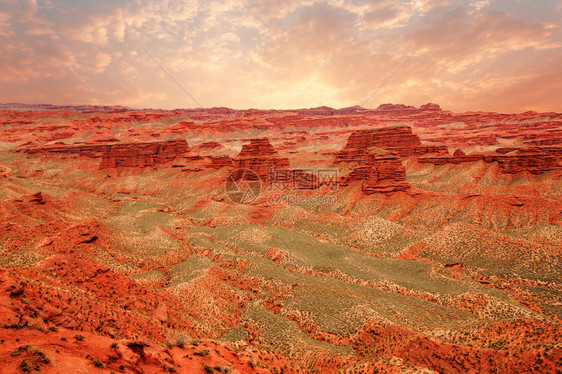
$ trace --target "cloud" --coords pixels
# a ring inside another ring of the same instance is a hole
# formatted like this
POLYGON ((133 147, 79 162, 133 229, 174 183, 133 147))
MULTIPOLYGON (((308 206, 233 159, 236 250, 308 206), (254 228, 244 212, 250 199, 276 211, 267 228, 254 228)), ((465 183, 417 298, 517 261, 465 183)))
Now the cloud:
POLYGON ((488 85, 470 98, 470 105, 481 110, 501 111, 509 113, 516 111, 525 111, 529 110, 540 111, 561 111, 555 102, 562 96, 562 82, 559 78, 562 74, 562 57, 559 56, 554 58, 547 60, 541 64, 541 69, 507 77, 503 82, 497 82, 493 85, 488 85))
POLYGON ((522 0, 509 9, 500 3, 486 0, 401 0, 228 0, 170 0, 103 0, 93 3, 68 1, 4 1, 0 16, 0 82, 9 89, 0 93, 0 101, 47 100, 53 102, 77 101, 168 108, 194 105, 145 51, 149 52, 205 106, 262 107, 300 107, 326 105, 338 107, 362 103, 409 56, 414 56, 367 105, 375 106, 382 102, 399 102, 416 105, 431 101, 454 110, 506 108, 559 107, 560 87, 547 79, 554 79, 555 65, 546 65, 562 52, 559 21, 561 10, 555 1, 546 0, 540 8, 530 7, 530 0, 522 0))
POLYGON ((387 0, 373 3, 362 13, 362 28, 375 30, 380 29, 386 29, 405 26, 410 19, 415 13, 415 7, 414 3, 394 0, 387 0))
POLYGON ((412 0, 412 2, 419 14, 425 15, 438 9, 445 8, 453 5, 453 1, 449 0, 412 0))
POLYGON ((480 12, 481 10, 490 6, 491 2, 490 0, 477 0, 471 2, 470 5, 473 9, 470 13, 480 12))
POLYGON ((473 68, 484 60, 487 60, 514 50, 535 49, 535 50, 560 48, 561 44, 550 39, 551 34, 545 25, 528 23, 511 19, 501 12, 491 12, 471 17, 461 9, 457 9, 444 15, 440 18, 432 20, 427 27, 406 35, 404 45, 409 49, 418 53, 430 54, 436 61, 436 65, 441 65, 450 71, 460 71, 473 68))

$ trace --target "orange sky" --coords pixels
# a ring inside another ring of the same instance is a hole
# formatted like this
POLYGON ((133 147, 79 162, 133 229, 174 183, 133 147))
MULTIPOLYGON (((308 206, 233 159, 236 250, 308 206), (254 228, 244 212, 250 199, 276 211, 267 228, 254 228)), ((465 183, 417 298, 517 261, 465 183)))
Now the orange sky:
POLYGON ((428 102, 438 103, 445 109, 456 111, 480 110, 506 112, 519 112, 529 110, 562 112, 562 58, 562 1, 492 0, 465 1, 445 0, 374 1, 348 0, 308 1, 280 0, 186 0, 170 1, 154 0, 82 1, 70 0, 22 1, 0 0, 0 102, 121 105, 146 108, 189 108, 197 105, 178 85, 175 80, 204 107, 223 106, 237 108, 301 108, 325 105, 337 108, 361 104, 409 57, 408 63, 364 106, 375 107, 382 103, 399 103, 418 106, 428 102))

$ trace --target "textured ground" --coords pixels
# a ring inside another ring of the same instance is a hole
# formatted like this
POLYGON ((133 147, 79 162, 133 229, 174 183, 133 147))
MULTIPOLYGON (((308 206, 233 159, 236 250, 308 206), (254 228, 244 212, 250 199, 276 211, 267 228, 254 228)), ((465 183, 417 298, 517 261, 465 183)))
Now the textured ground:
POLYGON ((559 156, 562 137, 561 114, 551 113, 449 113, 429 104, 420 109, 401 106, 383 106, 377 110, 320 108, 295 112, 216 109, 193 111, 129 111, 122 108, 0 111, 0 366, 13 372, 39 369, 43 372, 251 372, 278 373, 309 372, 505 373, 520 372, 554 373, 562 367, 562 226, 562 186, 559 156), (255 170, 268 186, 276 183, 265 171, 279 165, 299 175, 299 170, 337 170, 340 187, 311 189, 306 174, 296 194, 306 197, 331 196, 320 203, 292 204, 270 200, 279 190, 264 187, 259 198, 247 204, 233 204, 225 192, 225 180, 237 166, 255 170), (381 127, 383 136, 368 134, 381 127), (419 140, 410 137, 406 125, 419 140))

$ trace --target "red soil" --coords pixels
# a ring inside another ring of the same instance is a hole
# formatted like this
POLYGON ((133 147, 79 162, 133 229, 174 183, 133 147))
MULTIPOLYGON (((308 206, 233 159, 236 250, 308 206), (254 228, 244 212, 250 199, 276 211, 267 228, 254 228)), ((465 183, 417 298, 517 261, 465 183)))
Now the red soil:
POLYGON ((41 372, 62 373, 81 367, 90 372, 250 372, 267 373, 326 372, 537 372, 557 372, 561 366, 560 283, 550 275, 560 273, 562 206, 560 197, 562 113, 451 113, 432 103, 419 107, 385 104, 374 110, 354 107, 337 110, 323 107, 291 111, 237 111, 226 108, 168 111, 135 111, 122 108, 66 108, 38 107, 28 111, 0 110, 0 367, 8 373, 41 367, 41 372), (382 292, 401 302, 380 306, 381 318, 351 308, 348 315, 365 317, 352 333, 337 333, 326 327, 310 311, 298 310, 296 292, 302 289, 293 276, 327 287, 325 298, 337 305, 336 284, 382 292), (231 205, 224 194, 224 181, 234 169, 251 169, 271 187, 282 189, 287 183, 304 196, 327 190, 313 170, 338 170, 337 203, 303 206, 268 202, 266 193, 249 205, 231 205), (299 333, 297 344, 310 338, 308 349, 288 347, 284 330, 271 337, 277 325, 254 322, 247 314, 252 307, 286 323, 299 333), (417 326, 408 319, 420 301, 440 312, 427 326, 417 326), (382 260, 376 270, 383 281, 344 273, 351 263, 360 275, 370 259, 382 260), (461 293, 422 290, 424 285, 440 282, 468 287, 461 293), (345 256, 335 266, 332 262, 341 247, 364 258, 365 264, 345 256), (416 267, 392 270, 395 264, 427 265, 432 272, 416 274, 416 267), (258 273, 265 262, 292 282, 277 279, 275 271, 258 273), (468 317, 452 327, 447 318, 458 313, 468 317), (234 330, 241 334, 232 343, 223 338, 234 330), (275 243, 268 237, 284 231, 275 243), (428 328, 441 323, 448 328, 428 328))

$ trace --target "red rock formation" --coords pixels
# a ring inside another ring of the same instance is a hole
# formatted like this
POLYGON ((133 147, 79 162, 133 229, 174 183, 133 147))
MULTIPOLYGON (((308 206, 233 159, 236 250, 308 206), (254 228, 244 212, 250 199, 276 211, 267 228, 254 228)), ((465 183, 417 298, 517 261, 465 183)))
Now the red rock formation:
POLYGON ((548 153, 541 149, 535 148, 530 148, 526 149, 522 149, 514 153, 503 156, 492 157, 492 162, 496 161, 500 164, 500 169, 503 173, 510 174, 514 174, 522 172, 528 172, 532 174, 541 174, 548 171, 557 170, 562 170, 562 163, 560 158, 548 153))
POLYGON ((378 129, 357 131, 351 134, 346 145, 343 150, 336 154, 336 163, 345 162, 356 163, 356 167, 349 175, 343 178, 340 184, 346 186, 355 181, 363 181, 362 189, 365 194, 380 193, 389 193, 407 190, 411 187, 406 180, 406 172, 399 156, 406 156, 421 155, 429 153, 442 153, 447 152, 447 148, 443 146, 421 146, 420 138, 413 134, 409 126, 395 126, 378 129), (383 151, 383 149, 393 151, 389 152, 383 151))
POLYGON ((459 148, 454 151, 453 157, 462 157, 466 155, 462 149, 459 148))
POLYGON ((189 152, 189 146, 185 140, 174 140, 168 141, 142 143, 120 143, 106 144, 84 145, 58 145, 22 149, 23 152, 34 154, 56 153, 61 154, 77 154, 84 157, 95 158, 101 157, 100 169, 124 167, 140 167, 153 166, 170 162, 179 156, 189 152))
POLYGON ((297 112, 302 115, 311 116, 328 116, 333 115, 336 111, 336 110, 330 107, 322 106, 314 108, 297 110, 299 111, 297 112))
POLYGON ((369 148, 379 148, 391 151, 396 153, 400 156, 405 157, 416 155, 417 156, 429 153, 446 153, 448 149, 444 146, 422 146, 419 137, 412 133, 412 129, 408 126, 400 126, 386 127, 377 129, 357 131, 351 134, 345 147, 342 151, 337 154, 336 161, 343 162, 357 161, 358 158, 362 158, 369 148))
POLYGON ((340 183, 341 186, 346 186, 355 181, 362 181, 362 189, 365 194, 382 193, 390 193, 408 190, 410 186, 406 179, 406 171, 404 166, 402 165, 400 157, 392 153, 385 152, 383 153, 371 153, 368 157, 368 161, 355 168, 348 176, 344 177, 340 183))
POLYGON ((215 169, 219 169, 223 167, 230 167, 228 168, 234 167, 234 162, 232 158, 228 156, 219 156, 213 157, 215 156, 211 156, 209 157, 210 163, 210 167, 215 169))
POLYGON ((432 111, 442 111, 441 107, 437 104, 433 103, 428 103, 426 104, 421 106, 420 108, 421 110, 432 111))
POLYGON ((215 141, 209 141, 211 142, 206 142, 199 145, 198 148, 203 149, 214 149, 222 147, 223 146, 219 143, 215 141))
POLYGON ((250 139, 250 143, 244 145, 237 158, 234 159, 234 167, 240 169, 249 169, 255 172, 262 179, 267 180, 270 169, 290 169, 290 166, 288 158, 279 157, 278 153, 267 138, 257 138, 255 139, 250 139))
MULTIPOLYGON (((309 170, 291 169, 288 158, 279 157, 278 153, 266 137, 265 138, 250 139, 250 143, 244 145, 237 158, 233 160, 235 168, 240 169, 249 169, 255 172, 261 180, 269 184, 274 188, 286 190, 309 190, 318 188, 326 182, 319 180, 318 176, 309 170)), ((215 158, 213 162, 218 166, 228 162, 225 158, 219 159, 215 158)), ((240 172, 240 176, 248 177, 247 173, 240 172)), ((233 179, 237 179, 236 174, 233 179)))
POLYGON ((302 120, 304 117, 300 115, 290 114, 286 115, 277 117, 267 117, 266 120, 271 123, 278 125, 283 125, 296 123, 298 121, 302 120))
POLYGON ((272 155, 276 156, 278 154, 274 147, 271 144, 267 138, 259 138, 255 139, 250 139, 250 143, 243 145, 242 149, 237 157, 253 157, 272 156, 272 155))
POLYGON ((419 146, 415 148, 414 153, 415 156, 420 156, 422 155, 435 153, 438 154, 444 154, 444 155, 448 154, 448 147, 444 145, 432 145, 428 146, 419 146))
POLYGON ((186 140, 180 141, 172 141, 148 143, 136 144, 132 143, 128 144, 118 144, 109 148, 108 152, 104 155, 100 164, 100 169, 124 167, 150 167, 171 162, 178 156, 183 155, 190 151, 186 140))
POLYGON ((373 112, 378 115, 393 116, 397 116, 412 115, 418 113, 419 109, 414 107, 401 104, 382 104, 373 112))
POLYGON ((499 148, 496 153, 488 154, 474 154, 466 155, 462 150, 457 149, 452 157, 443 155, 433 155, 418 158, 420 163, 430 163, 436 165, 467 163, 482 161, 486 163, 498 162, 500 172, 507 174, 515 174, 525 172, 537 175, 545 172, 557 170, 562 170, 562 164, 561 160, 562 152, 562 147, 541 148, 535 147, 533 148, 499 148))
POLYGON ((397 153, 401 156, 409 156, 414 154, 415 148, 421 145, 420 138, 413 134, 411 128, 407 126, 396 126, 370 130, 364 130, 356 132, 350 135, 348 142, 344 150, 351 149, 365 150, 372 147, 385 149, 393 151, 397 153))

